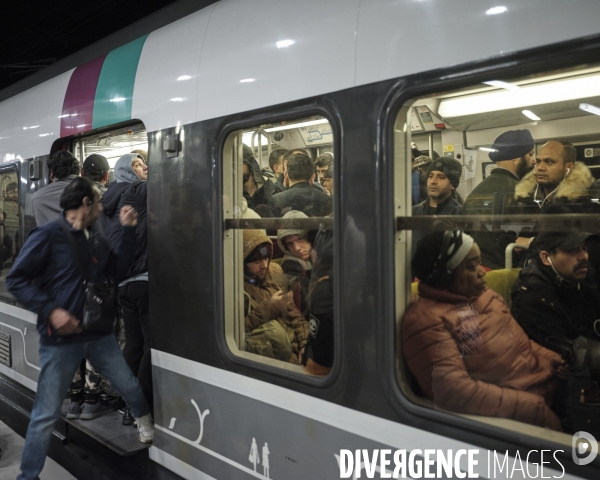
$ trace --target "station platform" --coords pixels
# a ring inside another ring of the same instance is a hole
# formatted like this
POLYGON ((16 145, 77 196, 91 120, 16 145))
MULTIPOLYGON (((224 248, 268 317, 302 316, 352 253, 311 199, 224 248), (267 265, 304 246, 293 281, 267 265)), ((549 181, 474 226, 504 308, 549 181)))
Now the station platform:
MULTIPOLYGON (((19 435, 11 429, 4 423, 0 421, 0 480, 14 480, 20 472, 19 468, 23 446, 24 446, 24 438, 19 435)), ((44 468, 40 476, 40 480, 76 480, 76 478, 50 458, 47 458, 44 468)))

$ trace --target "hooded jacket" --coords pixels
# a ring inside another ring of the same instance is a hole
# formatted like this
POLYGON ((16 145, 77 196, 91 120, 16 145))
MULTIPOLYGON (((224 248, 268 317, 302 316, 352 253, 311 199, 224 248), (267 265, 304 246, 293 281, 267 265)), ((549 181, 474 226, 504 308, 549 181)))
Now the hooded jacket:
POLYGON ((514 317, 531 339, 548 348, 552 348, 551 343, 547 342, 547 338, 552 336, 572 340, 580 336, 599 341, 600 337, 594 331, 594 321, 600 317, 600 295, 597 285, 592 281, 594 274, 592 269, 588 270, 587 278, 580 282, 570 282, 557 275, 550 266, 543 265, 535 256, 526 267, 522 269, 511 293, 512 300, 511 311, 514 317))
MULTIPOLYGON (((289 335, 292 348, 292 352, 289 359, 290 363, 297 363, 299 351, 305 347, 309 330, 308 323, 302 316, 293 303, 288 304, 287 309, 283 312, 279 312, 271 303, 271 296, 281 289, 285 293, 287 289, 285 276, 279 265, 269 262, 269 268, 263 280, 245 278, 244 287, 245 294, 248 304, 245 320, 245 329, 247 334, 273 320, 277 320, 289 335)), ((261 230, 244 230, 244 237, 243 252, 244 260, 260 243, 272 243, 261 230)))
POLYGON ((405 360, 426 397, 434 400, 436 406, 455 412, 508 418, 560 430, 560 422, 550 408, 556 385, 556 368, 561 360, 559 355, 531 341, 511 315, 504 299, 488 288, 479 297, 469 298, 432 287, 420 282, 418 294, 404 315, 402 327, 402 343, 405 360))
MULTIPOLYGON (((147 273, 148 269, 147 260, 147 182, 140 181, 131 167, 132 161, 138 158, 138 154, 125 154, 115 164, 114 171, 116 181, 110 184, 103 197, 102 201, 106 218, 104 223, 105 235, 108 243, 113 249, 118 241, 120 225, 119 216, 121 208, 126 205, 130 205, 138 212, 138 224, 136 228, 136 250, 134 262, 126 278, 138 277, 138 275, 147 273)), ((141 276, 138 280, 147 280, 147 274, 141 276)))
POLYGON ((561 181, 551 199, 545 201, 545 195, 542 188, 538 188, 538 182, 535 174, 535 170, 527 174, 515 187, 515 199, 522 204, 521 210, 531 210, 536 213, 545 205, 549 203, 557 203, 564 204, 569 207, 575 212, 582 212, 587 210, 587 207, 593 207, 598 205, 591 203, 591 198, 597 198, 600 191, 600 181, 595 180, 589 168, 583 162, 576 162, 571 174, 561 181))

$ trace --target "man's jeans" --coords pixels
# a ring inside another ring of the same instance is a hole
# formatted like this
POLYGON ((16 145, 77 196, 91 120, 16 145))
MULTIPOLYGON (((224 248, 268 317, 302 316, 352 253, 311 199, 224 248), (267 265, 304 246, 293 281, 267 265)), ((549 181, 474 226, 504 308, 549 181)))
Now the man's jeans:
POLYGON ((41 345, 39 354, 41 370, 38 380, 38 386, 30 422, 27 432, 21 463, 21 474, 16 480, 36 480, 44 465, 54 424, 59 417, 62 404, 74 374, 83 358, 87 358, 121 395, 131 409, 131 414, 136 418, 146 415, 149 411, 149 407, 137 380, 127 365, 114 335, 109 334, 97 340, 80 343, 47 346, 41 345))

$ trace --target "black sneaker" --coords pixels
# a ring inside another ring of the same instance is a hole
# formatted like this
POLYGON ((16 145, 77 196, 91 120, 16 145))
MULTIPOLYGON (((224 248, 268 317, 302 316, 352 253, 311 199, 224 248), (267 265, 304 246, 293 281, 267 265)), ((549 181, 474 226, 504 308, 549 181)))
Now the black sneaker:
POLYGON ((90 420, 114 411, 118 408, 115 405, 107 403, 99 399, 96 403, 84 403, 80 417, 81 420, 90 420))
POLYGON ((69 410, 66 416, 67 419, 79 419, 82 413, 82 405, 78 403, 72 402, 69 407, 69 410))
POLYGON ((134 424, 134 419, 131 414, 129 408, 126 408, 124 413, 123 416, 122 424, 125 426, 129 426, 134 424))

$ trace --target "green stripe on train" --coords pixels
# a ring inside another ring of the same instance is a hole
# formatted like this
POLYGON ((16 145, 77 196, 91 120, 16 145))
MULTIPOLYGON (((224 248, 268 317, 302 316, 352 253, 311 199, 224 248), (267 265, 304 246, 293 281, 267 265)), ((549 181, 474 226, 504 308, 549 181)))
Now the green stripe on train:
POLYGON ((110 52, 105 59, 99 78, 95 96, 92 129, 121 122, 131 119, 132 101, 136 73, 142 49, 148 34, 110 52))

